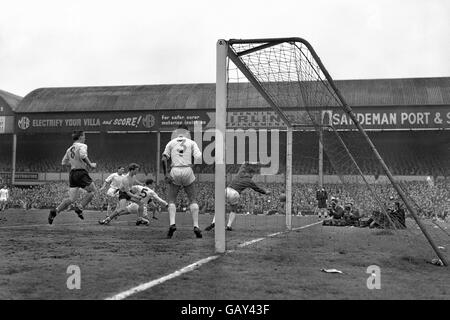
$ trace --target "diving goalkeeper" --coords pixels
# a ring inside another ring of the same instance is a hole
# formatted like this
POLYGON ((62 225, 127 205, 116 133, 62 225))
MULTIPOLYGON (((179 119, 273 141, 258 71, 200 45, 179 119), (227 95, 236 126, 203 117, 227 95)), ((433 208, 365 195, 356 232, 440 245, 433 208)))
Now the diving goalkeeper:
MULTIPOLYGON (((257 192, 263 194, 268 195, 272 192, 270 190, 259 187, 252 179, 254 175, 260 171, 261 165, 258 163, 254 163, 244 162, 241 166, 236 177, 232 181, 229 186, 225 189, 226 195, 226 202, 230 205, 231 209, 229 216, 228 221, 226 228, 227 231, 232 231, 232 225, 234 221, 241 193, 248 188, 252 189, 257 192)), ((205 231, 211 231, 215 226, 215 216, 212 222, 209 226, 205 228, 205 231)))

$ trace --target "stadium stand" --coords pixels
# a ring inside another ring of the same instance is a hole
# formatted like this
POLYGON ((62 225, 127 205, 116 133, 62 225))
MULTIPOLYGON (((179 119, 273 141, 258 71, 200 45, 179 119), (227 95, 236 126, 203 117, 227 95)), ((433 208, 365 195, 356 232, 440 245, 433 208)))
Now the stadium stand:
MULTIPOLYGON (((22 114, 81 112, 116 112, 121 114, 131 111, 200 110, 207 111, 213 109, 215 98, 215 84, 182 84, 174 85, 99 87, 71 88, 43 88, 35 90, 23 98, 16 112, 18 116, 22 114)), ((414 198, 428 212, 439 214, 449 212, 450 142, 448 130, 414 130, 388 131, 368 131, 369 135, 394 175, 415 176, 432 176, 436 186, 428 188, 426 182, 403 182, 414 198)), ((450 101, 449 78, 423 78, 415 79, 342 80, 336 82, 351 106, 372 108, 385 107, 394 109, 413 106, 420 108, 448 106, 450 101)), ((157 139, 155 133, 86 133, 90 159, 99 165, 93 172, 111 173, 120 165, 126 165, 131 162, 140 163, 143 174, 155 173, 157 165, 157 139)), ((71 142, 70 132, 46 133, 31 134, 19 131, 17 142, 16 172, 64 172, 68 170, 60 165, 61 157, 71 142)), ((318 139, 314 132, 294 132, 293 143, 293 175, 318 175, 318 139)), ((44 184, 30 189, 14 187, 11 198, 14 206, 20 206, 22 202, 37 208, 46 208, 58 203, 65 194, 66 182, 44 184)), ((283 206, 278 199, 284 188, 282 184, 264 185, 274 190, 269 202, 264 198, 252 192, 247 192, 243 195, 246 206, 240 209, 244 212, 261 213, 279 209, 283 206)), ((316 184, 295 184, 293 191, 294 212, 312 212, 316 205, 315 194, 316 184)), ((0 172, 10 172, 12 168, 12 134, 2 134, 0 138, 0 172)), ((199 201, 201 212, 211 212, 214 207, 214 189, 211 183, 200 182, 199 201)), ((342 190, 336 185, 327 185, 329 195, 335 195, 343 199, 355 198, 359 201, 371 201, 368 195, 361 191, 356 185, 349 190, 342 190)), ((363 173, 377 177, 383 173, 373 160, 366 158, 361 167, 363 173)), ((285 133, 280 133, 279 149, 280 153, 280 174, 285 173, 285 133)), ((195 167, 195 173, 214 173, 214 165, 200 165, 195 167)), ((379 184, 374 185, 383 198, 388 198, 392 191, 379 184)), ((170 138, 170 132, 161 132, 160 153, 170 138)), ((325 154, 324 159, 324 174, 329 175, 335 174, 325 154)), ((181 195, 178 202, 179 211, 187 206, 187 198, 181 195)), ((97 197, 91 205, 95 208, 101 208, 104 199, 97 197)), ((239 164, 226 166, 229 173, 235 173, 240 168, 239 164)), ((351 141, 351 133, 341 131, 344 141, 351 141)), ((243 109, 258 107, 259 100, 254 100, 255 105, 236 106, 243 109)), ((165 194, 165 184, 160 184, 157 189, 161 196, 165 194)), ((355 146, 353 152, 362 157, 355 146)))
MULTIPOLYGON (((395 175, 411 176, 426 175, 435 177, 439 176, 450 177, 450 142, 446 131, 431 131, 427 132, 409 131, 407 132, 371 132, 369 135, 387 164, 395 175)), ((87 141, 90 157, 99 164, 95 172, 114 172, 118 165, 125 165, 131 162, 136 162, 142 165, 142 172, 148 174, 156 171, 156 136, 149 134, 107 134, 103 137, 99 134, 92 133, 87 135, 87 141)), ((72 142, 69 134, 54 135, 50 134, 40 134, 38 135, 22 135, 17 147, 17 172, 57 172, 66 171, 59 165, 64 151, 72 142)), ((294 145, 293 174, 318 174, 318 140, 314 133, 296 132, 294 136, 294 145)), ((0 147, 2 151, 0 155, 0 171, 10 171, 12 143, 10 135, 0 135, 0 147)), ((364 174, 373 175, 378 175, 382 172, 374 160, 368 159, 361 168, 364 174)), ((280 173, 284 172, 285 156, 284 158, 285 143, 280 136, 280 173)), ((208 165, 201 165, 196 168, 196 173, 214 173, 214 166, 208 165)), ((324 174, 335 174, 325 155, 324 162, 324 174)), ((161 134, 161 152, 170 137, 170 133, 161 134)), ((226 170, 233 173, 237 172, 239 165, 229 166, 226 170)))
POLYGON ((0 172, 3 172, 10 171, 12 166, 11 164, 12 158, 11 159, 12 147, 12 139, 11 134, 2 134, 4 135, 0 135, 0 151, 1 149, 0 156, 0 172))
MULTIPOLYGON (((156 140, 147 134, 133 134, 132 136, 123 134, 108 134, 106 138, 99 134, 92 133, 86 135, 90 159, 98 163, 98 167, 92 172, 114 172, 120 164, 125 166, 131 162, 136 162, 141 164, 141 171, 147 174, 155 171, 156 166, 155 164, 156 160, 154 155, 156 148, 156 140)), ((37 135, 23 135, 17 145, 17 157, 16 172, 60 172, 68 170, 60 165, 62 157, 65 151, 71 145, 71 139, 70 134, 52 135, 54 134, 41 134, 37 135)), ((1 166, 5 171, 10 170, 10 157, 1 157, 2 161, 1 166)), ((6 140, 5 144, 9 144, 6 140)))

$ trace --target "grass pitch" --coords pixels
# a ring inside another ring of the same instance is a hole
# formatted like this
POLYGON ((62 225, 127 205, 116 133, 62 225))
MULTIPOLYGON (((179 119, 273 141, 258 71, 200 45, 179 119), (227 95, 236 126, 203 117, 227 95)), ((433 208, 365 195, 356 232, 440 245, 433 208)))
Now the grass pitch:
MULTIPOLYGON (((348 227, 325 227, 319 224, 264 239, 269 234, 283 230, 284 216, 255 216, 237 215, 233 231, 227 232, 229 252, 193 271, 131 296, 127 299, 198 299, 202 300, 229 299, 260 299, 275 300, 298 299, 450 299, 450 268, 438 267, 427 263, 434 255, 416 230, 392 232, 348 227), (368 290, 367 285, 369 265, 378 265, 381 270, 381 289, 368 290), (339 269, 343 274, 324 273, 321 269, 339 269), (257 238, 264 240, 242 247, 238 245, 257 238)), ((135 215, 123 216, 109 226, 101 226, 96 222, 105 215, 98 212, 85 212, 85 220, 79 220, 74 212, 63 213, 56 218, 53 225, 47 225, 48 210, 9 210, 0 214, 0 299, 104 299, 143 283, 157 279, 204 258, 214 255, 214 232, 203 232, 203 239, 195 239, 190 214, 177 213, 177 231, 172 239, 166 239, 168 224, 168 213, 163 213, 147 227, 135 225, 135 215), (68 290, 66 283, 69 276, 67 270, 70 265, 78 265, 81 271, 81 290, 68 290)), ((293 227, 305 226, 317 222, 317 217, 293 217, 293 227)), ((213 217, 209 215, 200 215, 200 228, 205 228, 213 217)), ((450 250, 445 242, 444 250, 450 250)))

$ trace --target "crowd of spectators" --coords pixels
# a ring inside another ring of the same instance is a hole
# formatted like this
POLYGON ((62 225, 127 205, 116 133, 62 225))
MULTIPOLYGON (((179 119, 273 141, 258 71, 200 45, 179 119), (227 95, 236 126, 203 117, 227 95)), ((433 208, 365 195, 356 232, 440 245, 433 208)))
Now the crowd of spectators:
MULTIPOLYGON (((372 211, 380 208, 380 202, 388 203, 391 196, 399 199, 391 186, 386 184, 373 184, 368 188, 363 185, 354 183, 355 184, 328 184, 324 186, 328 194, 329 198, 334 197, 338 198, 340 203, 352 202, 360 210, 363 215, 370 215, 372 211)), ((450 179, 442 179, 431 185, 427 182, 402 182, 402 186, 422 210, 422 215, 443 217, 450 216, 450 179)), ((49 183, 28 188, 12 187, 9 206, 25 208, 49 209, 58 205, 67 194, 68 184, 60 181, 59 183, 49 183)), ((280 195, 285 193, 285 185, 280 183, 268 183, 261 186, 272 190, 272 194, 268 196, 259 194, 250 190, 242 192, 239 210, 244 213, 257 214, 267 214, 273 212, 284 213, 284 203, 280 201, 280 195)), ((292 208, 293 214, 312 214, 316 212, 317 206, 316 194, 317 184, 305 184, 295 183, 292 192, 293 197, 292 208)), ((197 182, 198 202, 201 213, 214 213, 214 183, 206 182, 197 182)), ((89 209, 102 210, 107 202, 105 193, 99 193, 94 198, 89 209)), ((179 211, 186 211, 188 207, 187 195, 183 191, 177 198, 177 207, 179 211)), ((154 189, 162 198, 166 197, 167 190, 165 183, 161 183, 154 189)), ((96 181, 97 186, 101 185, 102 181, 96 181)))
MULTIPOLYGON (((441 214, 449 211, 450 147, 448 133, 444 131, 412 132, 368 132, 370 137, 393 174, 411 176, 423 175, 430 176, 436 181, 433 187, 424 182, 412 182, 404 183, 404 187, 423 210, 423 214, 441 214)), ((141 166, 141 172, 147 175, 156 172, 157 152, 157 142, 156 135, 147 133, 119 134, 92 133, 87 135, 88 150, 91 160, 97 163, 98 167, 93 172, 115 172, 118 166, 137 161, 141 166)), ((66 172, 68 168, 63 168, 60 163, 63 154, 71 140, 69 134, 42 134, 30 135, 19 135, 17 147, 16 164, 16 172, 66 172)), ((349 183, 344 185, 326 185, 329 196, 335 196, 345 201, 352 201, 364 210, 369 210, 396 193, 386 185, 376 183, 368 190, 355 183, 349 183)), ((43 185, 27 188, 14 187, 11 193, 12 205, 40 208, 49 208, 60 202, 66 194, 67 183, 48 183, 43 185)), ((317 135, 313 132, 295 132, 293 140, 293 174, 318 175, 318 159, 319 147, 317 135)), ((243 192, 241 211, 253 213, 263 213, 282 210, 284 204, 279 202, 279 195, 284 192, 284 184, 268 184, 263 186, 272 189, 273 193, 269 198, 253 192, 243 192)), ((324 144, 332 148, 324 151, 324 174, 356 174, 355 168, 330 135, 324 140, 324 144)), ((383 173, 377 161, 364 148, 360 147, 360 137, 353 133, 341 133, 364 174, 372 175, 376 178, 383 173)), ((316 185, 310 184, 295 184, 293 190, 293 213, 313 212, 317 204, 315 199, 316 185)), ((11 172, 12 135, 0 135, 0 173, 11 172)), ((214 212, 214 185, 210 183, 198 183, 200 212, 214 212)), ((279 154, 279 174, 285 174, 285 134, 280 133, 279 154)), ((214 173, 214 165, 195 165, 195 173, 214 173)), ((92 203, 93 209, 101 209, 105 201, 104 195, 97 195, 92 203)), ((182 193, 179 197, 178 206, 179 210, 185 210, 188 206, 186 196, 182 193)), ((160 154, 171 137, 169 133, 162 133, 160 154)), ((227 165, 227 173, 236 173, 240 165, 227 165)), ((166 195, 165 184, 159 184, 156 191, 162 195, 166 195)))

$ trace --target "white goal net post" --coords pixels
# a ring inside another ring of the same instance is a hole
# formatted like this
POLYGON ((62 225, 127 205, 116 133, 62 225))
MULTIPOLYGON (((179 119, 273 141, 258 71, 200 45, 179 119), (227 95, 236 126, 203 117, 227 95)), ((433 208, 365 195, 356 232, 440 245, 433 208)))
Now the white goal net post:
MULTIPOLYGON (((410 213, 435 252, 446 266, 446 261, 420 220, 416 209, 405 192, 397 183, 386 164, 335 84, 333 80, 309 42, 301 38, 274 38, 270 39, 242 39, 218 40, 216 47, 216 102, 215 173, 215 213, 216 217, 215 240, 216 251, 220 253, 225 252, 225 222, 226 154, 227 110, 241 105, 263 107, 276 113, 283 122, 287 132, 286 155, 286 227, 289 231, 292 200, 292 132, 297 126, 310 125, 320 136, 320 141, 335 172, 344 184, 350 183, 347 177, 364 176, 361 170, 363 157, 358 157, 358 152, 363 153, 365 158, 370 157, 389 179, 391 185, 410 213), (352 121, 352 127, 348 130, 357 134, 357 140, 351 143, 345 142, 337 132, 332 130, 332 134, 324 134, 324 111, 328 108, 335 108, 344 111, 352 121)), ((380 212, 384 212, 382 201, 374 200, 380 212)), ((366 187, 370 190, 368 183, 364 181, 366 187)))

